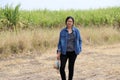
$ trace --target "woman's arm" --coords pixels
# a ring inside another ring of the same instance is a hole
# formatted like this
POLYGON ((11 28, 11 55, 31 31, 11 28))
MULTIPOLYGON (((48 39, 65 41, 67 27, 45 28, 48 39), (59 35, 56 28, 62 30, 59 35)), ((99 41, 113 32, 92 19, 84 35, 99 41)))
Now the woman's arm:
POLYGON ((79 30, 78 29, 79 37, 79 43, 81 51, 82 51, 82 40, 81 35, 79 30))
POLYGON ((57 56, 58 61, 60 59, 61 49, 61 34, 60 34, 58 43, 57 56))
POLYGON ((60 42, 61 38, 61 33, 59 37, 58 46, 57 53, 61 53, 61 40, 60 42))

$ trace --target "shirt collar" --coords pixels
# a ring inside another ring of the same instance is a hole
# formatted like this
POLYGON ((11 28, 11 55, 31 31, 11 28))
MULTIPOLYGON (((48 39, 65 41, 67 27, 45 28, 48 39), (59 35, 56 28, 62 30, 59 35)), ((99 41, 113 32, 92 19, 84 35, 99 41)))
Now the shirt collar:
MULTIPOLYGON (((75 31, 74 25, 72 28, 72 31, 75 31)), ((68 31, 66 26, 65 30, 68 31)))

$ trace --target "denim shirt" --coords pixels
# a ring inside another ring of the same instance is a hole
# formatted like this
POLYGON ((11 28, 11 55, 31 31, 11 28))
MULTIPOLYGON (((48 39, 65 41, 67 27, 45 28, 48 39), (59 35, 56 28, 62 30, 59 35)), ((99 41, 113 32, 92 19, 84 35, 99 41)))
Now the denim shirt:
MULTIPOLYGON (((59 39, 57 52, 59 52, 64 55, 66 55, 67 48, 67 44, 68 32, 67 27, 65 28, 63 28, 60 33, 59 39)), ((77 56, 81 51, 82 49, 82 42, 79 30, 75 27, 73 25, 72 30, 75 37, 75 52, 77 56)))

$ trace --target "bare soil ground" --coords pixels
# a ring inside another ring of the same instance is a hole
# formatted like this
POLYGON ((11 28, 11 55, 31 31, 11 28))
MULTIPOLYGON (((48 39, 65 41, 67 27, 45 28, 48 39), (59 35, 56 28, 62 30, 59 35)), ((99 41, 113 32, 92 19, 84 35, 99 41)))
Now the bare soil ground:
MULTIPOLYGON (((100 46, 94 47, 96 46, 83 46, 83 50, 81 54, 78 56, 76 61, 75 68, 74 79, 72 80, 120 80, 120 44, 116 44, 114 45, 100 46)), ((0 80, 60 80, 60 76, 58 71, 53 68, 53 65, 56 59, 56 50, 54 49, 52 50, 50 50, 45 53, 41 54, 30 54, 15 56, 12 57, 7 59, 0 59, 0 80)), ((66 67, 66 76, 68 73, 67 64, 66 67)))

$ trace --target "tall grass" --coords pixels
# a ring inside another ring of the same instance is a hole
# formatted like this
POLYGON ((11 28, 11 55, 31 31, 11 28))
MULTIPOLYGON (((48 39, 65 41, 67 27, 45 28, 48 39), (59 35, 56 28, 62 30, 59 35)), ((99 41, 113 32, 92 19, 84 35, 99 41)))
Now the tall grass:
POLYGON ((110 25, 110 26, 116 23, 120 23, 120 7, 117 7, 113 8, 102 9, 94 10, 82 10, 84 11, 80 10, 64 10, 66 11, 62 10, 58 11, 42 10, 26 11, 22 11, 21 14, 22 15, 24 16, 21 16, 21 21, 23 17, 26 21, 27 19, 28 21, 43 27, 43 26, 46 27, 52 27, 63 26, 64 21, 67 15, 68 16, 70 15, 74 17, 76 21, 76 25, 90 26, 94 25, 98 26, 103 25, 110 25), (30 20, 28 20, 29 18, 30 20))
MULTIPOLYGON (((7 26, 7 28, 12 29, 14 29, 14 31, 18 31, 16 29, 16 25, 18 24, 19 18, 19 9, 20 5, 17 5, 14 9, 12 6, 6 5, 5 8, 2 9, 3 15, 4 15, 3 18, 4 16, 3 20, 6 20, 6 23, 5 23, 7 26)), ((3 21, 2 21, 3 23, 5 22, 3 21)))
MULTIPOLYGON (((60 28, 47 29, 45 28, 38 28, 37 30, 37 28, 33 30, 27 29, 29 30, 23 30, 19 31, 17 35, 13 32, 7 31, 0 32, 0 54, 12 54, 10 53, 14 54, 19 53, 36 52, 43 53, 48 50, 50 50, 57 47, 58 39, 60 30, 62 29, 60 28)), ((101 45, 106 44, 119 43, 120 39, 120 32, 116 31, 118 30, 113 30, 113 29, 109 27, 108 29, 108 27, 92 28, 87 28, 81 27, 79 28, 80 30, 83 42, 83 45, 101 45)))
POLYGON ((13 53, 14 54, 19 53, 23 53, 32 52, 36 51, 41 53, 46 51, 49 49, 55 48, 57 45, 60 29, 64 26, 65 18, 70 15, 74 17, 75 19, 75 25, 79 27, 81 32, 83 43, 83 44, 88 45, 99 45, 106 44, 119 43, 120 39, 120 32, 116 30, 109 26, 115 25, 119 26, 120 22, 120 7, 109 8, 105 9, 91 10, 61 10, 57 11, 43 10, 36 10, 28 11, 20 10, 20 14, 18 15, 16 14, 19 14, 15 12, 16 15, 8 11, 11 10, 14 12, 16 9, 19 13, 18 7, 19 9, 19 5, 17 8, 10 8, 4 12, 2 10, 4 9, 0 8, 0 29, 1 27, 0 36, 0 54, 9 54, 13 53), (8 20, 13 20, 12 24, 17 25, 19 24, 22 29, 16 34, 13 32, 6 30, 2 30, 6 25, 6 19, 4 22, 4 17, 8 15, 10 15, 8 18, 6 17, 8 20), (19 17, 19 20, 21 24, 18 23, 18 21, 17 17, 19 17), (102 27, 105 26, 107 27, 102 27))
POLYGON ((112 29, 114 28, 108 27, 99 27, 101 28, 97 27, 95 28, 93 27, 91 28, 81 28, 81 32, 83 41, 84 44, 89 45, 99 45, 110 44, 119 43, 120 41, 120 34, 119 36, 120 32, 119 31, 112 29))
POLYGON ((58 31, 58 29, 36 29, 32 30, 22 30, 17 33, 19 34, 14 34, 14 32, 8 31, 6 31, 0 32, 0 42, 1 40, 0 47, 0 54, 4 53, 5 54, 14 53, 12 54, 21 53, 33 52, 35 51, 40 52, 47 51, 45 50, 50 49, 56 46, 56 43, 58 39, 58 34, 60 33, 56 31, 58 31))
MULTIPOLYGON (((112 7, 114 8, 109 8, 93 10, 67 10, 51 11, 46 9, 44 10, 34 10, 28 11, 20 10, 20 16, 19 14, 20 20, 23 24, 26 24, 23 26, 31 27, 35 26, 42 27, 59 27, 63 26, 65 18, 70 15, 74 17, 76 22, 75 24, 77 25, 81 25, 85 27, 88 26, 92 26, 94 25, 100 27, 98 26, 103 26, 107 25, 109 26, 116 25, 120 24, 120 7, 112 7)), ((2 12, 1 13, 2 15, 2 12)))

